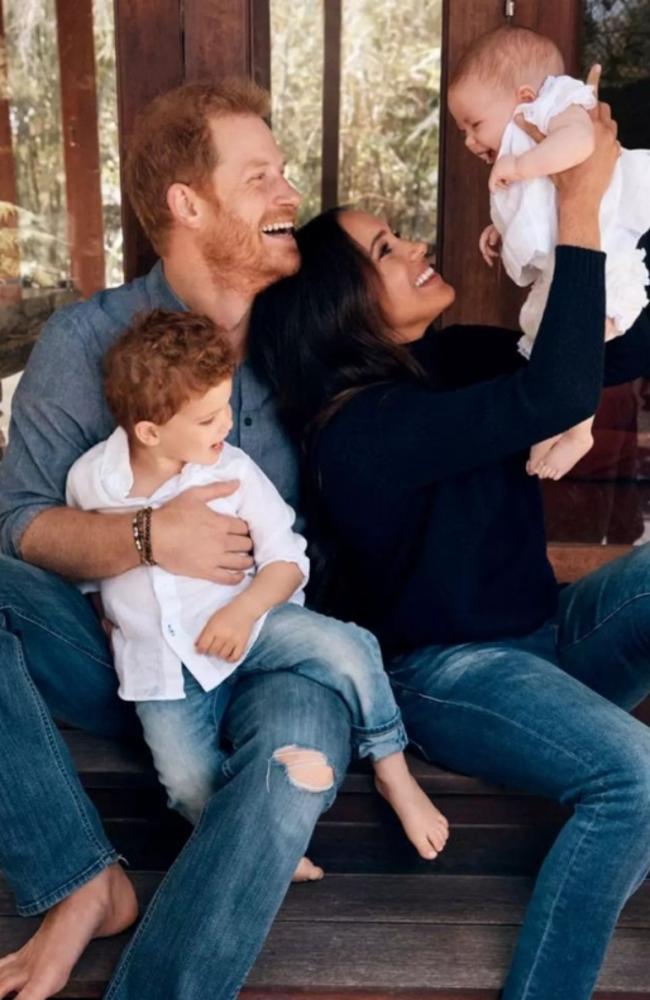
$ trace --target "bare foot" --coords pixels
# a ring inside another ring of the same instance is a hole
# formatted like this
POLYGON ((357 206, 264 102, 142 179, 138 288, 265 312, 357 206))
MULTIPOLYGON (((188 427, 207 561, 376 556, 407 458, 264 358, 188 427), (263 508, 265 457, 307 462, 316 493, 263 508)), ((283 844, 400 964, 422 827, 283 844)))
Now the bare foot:
POLYGON ((0 999, 17 991, 16 1000, 46 1000, 64 987, 75 965, 91 939, 115 935, 128 927, 136 920, 138 913, 137 900, 131 883, 120 866, 116 864, 106 869, 48 911, 37 931, 22 948, 0 960, 0 999))
POLYGON ((562 435, 557 435, 532 446, 530 450, 529 459, 526 465, 526 470, 529 475, 539 475, 541 467, 549 453, 560 439, 562 435))
POLYGON ((300 860, 291 881, 297 883, 302 882, 318 881, 324 878, 324 870, 320 867, 315 865, 310 859, 305 856, 300 860))
POLYGON ((449 834, 448 821, 434 805, 410 773, 402 754, 398 754, 375 763, 375 782, 378 791, 390 804, 398 816, 408 837, 423 858, 433 860, 445 847, 449 834), (387 777, 380 773, 382 765, 392 764, 395 758, 401 758, 402 763, 399 778, 387 777))
POLYGON ((541 462, 536 473, 540 479, 550 479, 556 481, 562 478, 591 448, 593 444, 593 438, 591 434, 587 435, 570 431, 560 437, 541 462))

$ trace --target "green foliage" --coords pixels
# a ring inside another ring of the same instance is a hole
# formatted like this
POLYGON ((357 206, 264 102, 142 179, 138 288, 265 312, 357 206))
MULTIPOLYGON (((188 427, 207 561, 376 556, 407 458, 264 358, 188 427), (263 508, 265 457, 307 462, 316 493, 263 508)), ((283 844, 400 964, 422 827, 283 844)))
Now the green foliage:
POLYGON ((650 58, 650 0, 586 0, 583 27, 583 65, 587 70, 595 61, 603 65, 603 81, 609 86, 620 86, 635 80, 645 79, 649 76, 650 58))
MULTIPOLYGON (((6 64, 13 144, 20 211, 17 230, 22 276, 32 281, 54 285, 69 277, 69 251, 66 229, 66 200, 60 105, 58 62, 54 0, 3 0, 7 55, 6 64)), ((96 59, 100 138, 102 157, 102 184, 108 282, 121 281, 121 248, 119 170, 117 131, 113 13, 111 0, 94 0, 96 59)))
MULTIPOLYGON (((395 227, 431 238, 435 233, 439 120, 441 0, 381 0, 343 0, 341 108, 339 166, 339 203, 353 203, 371 211, 385 213, 395 227)), ((286 0, 271 0, 273 129, 289 161, 290 176, 303 194, 302 219, 308 218, 320 211, 323 26, 323 0, 304 0, 299 4, 286 0)))

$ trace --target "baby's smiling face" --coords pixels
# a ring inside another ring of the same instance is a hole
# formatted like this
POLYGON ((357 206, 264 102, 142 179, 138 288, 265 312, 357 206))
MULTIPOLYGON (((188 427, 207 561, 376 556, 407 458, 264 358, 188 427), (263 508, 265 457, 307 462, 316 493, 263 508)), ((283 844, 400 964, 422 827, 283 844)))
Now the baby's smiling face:
POLYGON ((521 99, 519 93, 513 88, 506 88, 496 82, 491 84, 475 76, 470 76, 461 79, 450 88, 448 100, 449 109, 455 121, 465 138, 465 144, 469 151, 491 165, 496 160, 505 129, 521 99))

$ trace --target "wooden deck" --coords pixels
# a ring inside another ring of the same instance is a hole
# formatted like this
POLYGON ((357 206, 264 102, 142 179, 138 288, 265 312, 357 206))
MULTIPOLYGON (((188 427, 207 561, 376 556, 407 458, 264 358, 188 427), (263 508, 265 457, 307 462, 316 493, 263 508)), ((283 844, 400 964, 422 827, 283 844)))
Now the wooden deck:
MULTIPOLYGON (((486 785, 472 778, 451 774, 412 758, 412 765, 423 785, 449 817, 453 831, 447 849, 433 865, 421 861, 405 840, 392 814, 374 792, 370 773, 358 766, 346 778, 337 802, 316 827, 311 852, 329 873, 322 883, 292 886, 242 996, 246 1000, 390 1000, 497 1000, 536 871, 567 811, 541 799, 486 785)), ((139 898, 145 906, 189 833, 188 825, 167 810, 145 751, 135 751, 76 732, 64 734, 89 794, 100 809, 109 834, 119 851, 127 855, 139 898)), ((597 1000, 650 999, 650 887, 647 883, 628 904, 620 920, 600 981, 597 1000)), ((89 1000, 100 996, 127 938, 123 936, 92 943, 61 997, 89 1000)), ((0 952, 17 946, 31 934, 39 921, 16 917, 7 888, 0 882, 0 952)))

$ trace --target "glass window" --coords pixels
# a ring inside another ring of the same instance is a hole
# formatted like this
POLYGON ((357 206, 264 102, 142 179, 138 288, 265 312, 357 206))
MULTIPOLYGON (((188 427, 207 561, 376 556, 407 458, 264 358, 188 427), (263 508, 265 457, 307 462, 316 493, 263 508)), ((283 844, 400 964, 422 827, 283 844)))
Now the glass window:
MULTIPOLYGON (((562 482, 544 484, 549 538, 554 541, 606 544, 638 544, 650 540, 650 382, 639 381, 606 389, 594 425, 594 448, 562 482)), ((619 138, 624 147, 650 149, 650 0, 586 0, 584 7, 582 66, 584 74, 595 61, 603 66, 601 98, 610 104, 619 128, 619 138)), ((650 253, 646 262, 650 266, 650 253)))
MULTIPOLYGON (((407 233, 435 239, 437 195, 442 0, 423 3, 419 0, 342 0, 340 37, 335 41, 340 53, 338 179, 338 203, 353 203, 369 211, 386 213, 391 223, 407 233)), ((321 210, 321 173, 323 130, 323 67, 331 52, 325 52, 323 24, 324 0, 304 0, 299 5, 288 0, 271 0, 271 60, 272 120, 274 132, 290 163, 290 175, 303 195, 302 222, 321 210)))
POLYGON ((44 321, 54 308, 72 298, 122 280, 122 256, 113 0, 95 0, 57 6, 54 0, 0 0, 0 380, 0 447, 8 426, 11 396, 19 377, 19 354, 8 349, 7 332, 17 341, 25 318, 25 346, 34 336, 26 332, 36 316, 44 321))

